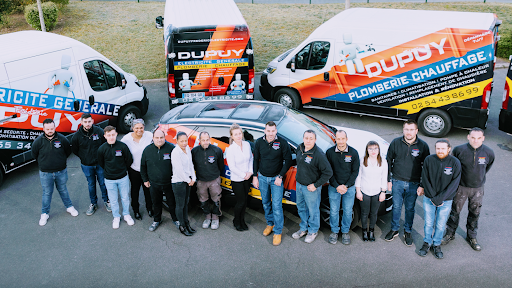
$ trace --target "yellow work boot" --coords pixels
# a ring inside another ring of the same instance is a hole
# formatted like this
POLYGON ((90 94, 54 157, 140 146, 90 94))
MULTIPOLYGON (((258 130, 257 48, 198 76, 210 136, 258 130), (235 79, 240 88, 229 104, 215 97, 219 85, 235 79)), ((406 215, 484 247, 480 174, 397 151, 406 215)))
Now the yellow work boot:
POLYGON ((280 245, 281 243, 281 234, 274 234, 273 237, 273 245, 276 246, 280 245))
POLYGON ((274 226, 271 226, 267 225, 263 232, 263 235, 266 236, 270 235, 272 232, 272 230, 274 226))

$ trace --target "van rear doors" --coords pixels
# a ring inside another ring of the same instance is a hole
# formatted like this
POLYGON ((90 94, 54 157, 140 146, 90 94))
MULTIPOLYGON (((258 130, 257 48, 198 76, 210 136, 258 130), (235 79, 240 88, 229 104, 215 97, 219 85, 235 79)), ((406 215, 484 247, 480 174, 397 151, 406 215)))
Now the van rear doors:
POLYGON ((512 55, 510 58, 511 61, 508 70, 505 83, 505 88, 503 94, 502 108, 500 112, 499 119, 499 129, 507 133, 512 134, 512 100, 509 98, 512 98, 512 55))

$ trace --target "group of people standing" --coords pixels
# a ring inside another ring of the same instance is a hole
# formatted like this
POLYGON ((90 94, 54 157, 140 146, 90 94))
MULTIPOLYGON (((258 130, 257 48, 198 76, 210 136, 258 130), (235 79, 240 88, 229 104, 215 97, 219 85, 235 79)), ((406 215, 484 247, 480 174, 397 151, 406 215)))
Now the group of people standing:
MULTIPOLYGON (((34 141, 32 152, 39 165, 43 196, 42 212, 39 224, 43 226, 47 222, 54 182, 69 213, 75 217, 79 214, 72 205, 66 186, 67 177, 66 159, 73 151, 80 159, 83 172, 87 179, 91 203, 86 214, 91 215, 97 210, 96 181, 98 182, 106 209, 113 214, 113 229, 119 228, 120 218, 118 199, 120 195, 124 219, 128 225, 135 225, 129 211, 130 201, 136 219, 142 220, 138 202, 140 187, 143 188, 148 216, 154 218, 149 231, 155 231, 162 222, 162 203, 165 196, 172 220, 182 234, 190 236, 197 231, 189 223, 188 209, 191 187, 197 183, 197 195, 205 218, 201 228, 218 229, 221 214, 221 175, 225 173, 224 158, 228 162, 231 187, 236 199, 233 224, 237 231, 249 230, 244 216, 251 185, 260 191, 267 225, 262 234, 267 236, 273 233, 273 245, 280 245, 284 221, 282 202, 284 191, 284 178, 292 164, 291 148, 286 140, 278 137, 276 124, 271 121, 265 124, 264 136, 256 140, 253 147, 243 139, 243 131, 239 125, 233 124, 230 129, 230 144, 223 153, 220 148, 210 143, 210 135, 205 130, 199 134, 199 145, 190 150, 188 134, 180 131, 176 135, 177 146, 165 141, 165 133, 159 129, 151 133, 144 130, 144 120, 133 120, 132 131, 117 142, 117 132, 113 126, 107 126, 104 130, 94 125, 90 114, 83 114, 81 118, 82 125, 72 139, 72 145, 60 134, 55 132, 55 123, 50 119, 43 120, 43 133, 34 141)), ((322 187, 328 183, 331 233, 328 242, 336 245, 341 230, 341 243, 347 245, 351 243, 350 234, 353 206, 357 198, 361 207, 362 241, 375 241, 374 229, 380 204, 386 199, 386 191, 392 191, 393 207, 391 229, 384 239, 389 242, 399 235, 402 206, 405 206, 404 242, 408 247, 413 245, 412 230, 417 196, 423 196, 424 224, 424 243, 418 254, 424 257, 430 249, 436 258, 444 258, 440 246, 454 239, 463 205, 469 198, 469 214, 467 224, 467 240, 474 250, 480 250, 476 235, 484 190, 485 176, 493 164, 494 152, 484 144, 484 131, 474 127, 468 134, 469 143, 454 147, 452 155, 450 142, 443 138, 435 143, 436 153, 431 155, 428 145, 417 136, 418 128, 414 121, 408 119, 403 126, 403 136, 392 140, 384 160, 378 142, 368 141, 362 160, 356 149, 347 145, 348 134, 341 130, 336 131, 335 145, 324 153, 316 144, 316 133, 312 130, 304 131, 303 142, 296 150, 296 204, 301 221, 298 230, 291 235, 295 240, 305 236, 305 243, 314 242, 320 227, 320 204, 322 187), (343 212, 340 226, 340 206, 343 212)))

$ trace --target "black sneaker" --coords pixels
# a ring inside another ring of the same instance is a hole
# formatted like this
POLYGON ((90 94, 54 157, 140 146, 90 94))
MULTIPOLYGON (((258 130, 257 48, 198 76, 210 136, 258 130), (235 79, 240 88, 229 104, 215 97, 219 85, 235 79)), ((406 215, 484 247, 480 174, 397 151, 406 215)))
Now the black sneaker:
POLYGON ((424 242, 422 247, 420 249, 418 253, 419 256, 424 257, 426 256, 430 248, 430 245, 428 243, 424 242))
POLYGON ((407 232, 405 232, 404 235, 405 245, 409 247, 413 245, 413 239, 411 233, 407 232))
POLYGON ((443 252, 441 250, 441 246, 439 245, 437 246, 431 246, 432 253, 434 254, 435 258, 439 259, 443 259, 443 252))
POLYGON ((399 233, 398 231, 391 230, 385 237, 385 241, 391 242, 389 241, 391 241, 400 234, 399 233))
POLYGON ((351 243, 351 239, 349 234, 347 233, 342 233, 342 237, 340 238, 342 238, 341 243, 345 245, 349 245, 351 243))
POLYGON ((455 239, 455 235, 453 234, 449 234, 447 233, 443 238, 441 242, 441 245, 445 245, 449 243, 450 241, 455 239))
POLYGON ((338 240, 338 233, 336 233, 332 232, 329 237, 329 240, 328 240, 330 244, 336 244, 338 240))
POLYGON ((149 232, 150 231, 152 232, 156 230, 161 223, 161 221, 159 222, 153 222, 149 228, 149 232))

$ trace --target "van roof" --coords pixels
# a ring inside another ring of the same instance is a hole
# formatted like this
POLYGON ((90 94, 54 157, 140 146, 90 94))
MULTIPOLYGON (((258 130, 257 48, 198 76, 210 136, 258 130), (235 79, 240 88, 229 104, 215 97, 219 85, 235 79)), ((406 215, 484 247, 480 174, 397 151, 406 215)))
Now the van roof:
POLYGON ((447 28, 458 28, 488 30, 492 28, 496 20, 496 16, 492 13, 467 12, 445 11, 413 10, 395 9, 370 8, 351 8, 336 15, 317 28, 308 38, 335 38, 342 37, 342 33, 333 33, 333 31, 354 30, 380 30, 389 31, 393 30, 404 31, 438 31, 447 28))
POLYGON ((207 26, 241 25, 246 26, 246 22, 237 6, 233 0, 166 0, 164 19, 166 30, 168 25, 172 24, 173 28, 207 26))

